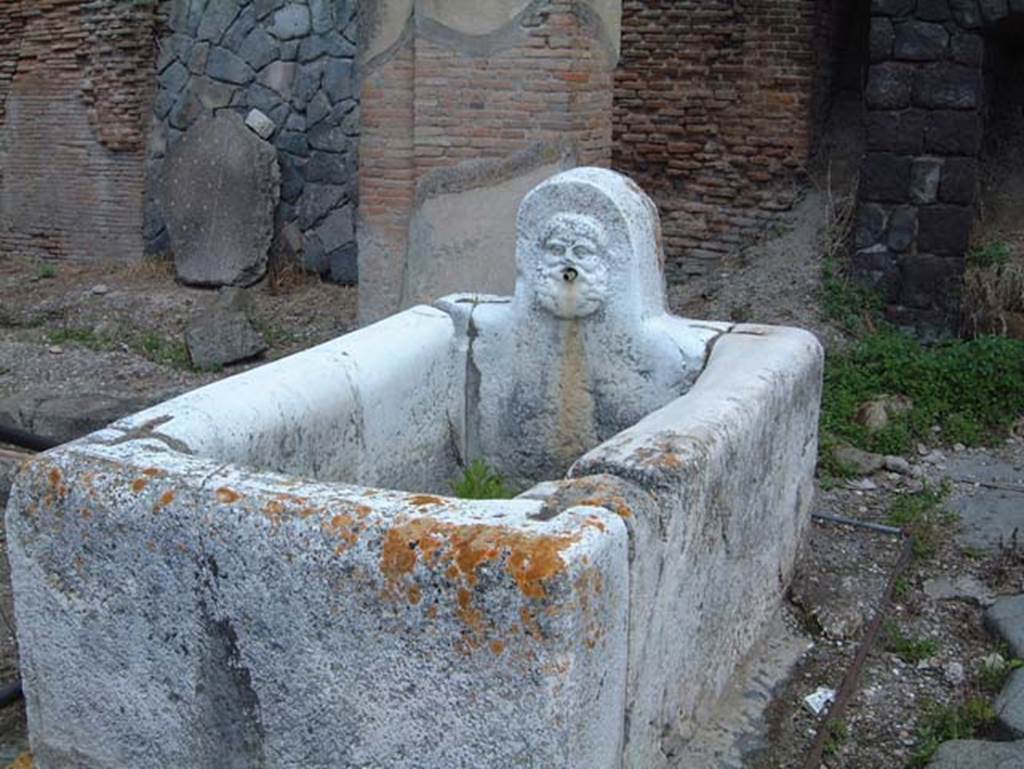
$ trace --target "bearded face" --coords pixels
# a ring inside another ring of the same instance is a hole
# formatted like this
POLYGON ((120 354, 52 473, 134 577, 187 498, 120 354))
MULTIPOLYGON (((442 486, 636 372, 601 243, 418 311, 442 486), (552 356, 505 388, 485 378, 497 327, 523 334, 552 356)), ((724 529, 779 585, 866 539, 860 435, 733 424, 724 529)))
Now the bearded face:
POLYGON ((597 220, 583 214, 557 214, 549 220, 541 238, 536 280, 536 301, 539 306, 561 319, 576 319, 586 317, 596 312, 604 305, 607 293, 606 238, 604 229, 597 220))

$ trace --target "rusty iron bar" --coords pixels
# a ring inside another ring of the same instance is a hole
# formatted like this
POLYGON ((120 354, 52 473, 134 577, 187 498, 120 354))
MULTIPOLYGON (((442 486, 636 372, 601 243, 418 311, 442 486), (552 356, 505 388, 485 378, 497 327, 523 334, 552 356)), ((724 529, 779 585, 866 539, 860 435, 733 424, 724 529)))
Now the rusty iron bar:
MULTIPOLYGON (((901 553, 890 575, 880 602, 860 644, 856 654, 825 717, 820 724, 806 759, 800 769, 819 769, 832 724, 842 718, 849 700, 857 690, 864 663, 867 657, 877 642, 882 623, 890 603, 896 581, 910 563, 913 553, 913 538, 904 530, 899 530, 902 543, 901 553)), ((878 526, 850 519, 839 521, 831 521, 827 516, 813 516, 819 520, 855 526, 869 530, 879 531, 878 526)))

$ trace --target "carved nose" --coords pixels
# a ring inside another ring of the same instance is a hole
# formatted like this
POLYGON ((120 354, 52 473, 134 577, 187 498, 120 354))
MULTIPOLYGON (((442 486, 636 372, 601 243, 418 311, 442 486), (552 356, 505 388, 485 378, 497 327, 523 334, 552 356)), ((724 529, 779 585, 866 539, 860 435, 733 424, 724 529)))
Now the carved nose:
POLYGON ((576 269, 572 267, 569 267, 564 269, 562 273, 562 277, 565 282, 570 283, 574 282, 578 276, 578 273, 576 269))

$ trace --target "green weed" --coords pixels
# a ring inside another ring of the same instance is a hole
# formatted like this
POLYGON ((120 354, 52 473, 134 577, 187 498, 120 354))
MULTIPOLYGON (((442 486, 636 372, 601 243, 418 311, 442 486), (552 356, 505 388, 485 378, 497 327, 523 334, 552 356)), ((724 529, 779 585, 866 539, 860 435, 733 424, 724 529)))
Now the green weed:
POLYGON ((47 332, 46 337, 49 343, 55 345, 78 345, 89 349, 103 351, 113 349, 115 345, 115 340, 86 328, 65 327, 47 332))
POLYGON ((945 442, 978 445, 992 432, 1007 428, 1024 410, 1024 341, 991 336, 928 347, 892 329, 882 329, 863 338, 844 351, 829 354, 826 361, 821 420, 823 468, 839 476, 842 471, 831 458, 831 447, 842 441, 869 451, 885 454, 906 454, 917 441, 930 438, 932 425, 940 425, 945 442), (886 394, 900 394, 912 399, 913 409, 892 417, 886 426, 873 434, 855 419, 860 404, 886 394))
POLYGON ((154 362, 183 369, 188 369, 192 368, 190 359, 184 341, 170 340, 155 333, 149 332, 142 336, 138 343, 138 348, 142 355, 154 362))
POLYGON ((825 260, 823 267, 823 293, 822 297, 823 309, 826 317, 845 331, 859 337, 871 332, 877 327, 881 315, 882 301, 879 295, 866 287, 859 285, 845 274, 833 260, 825 260))
POLYGON ((513 492, 506 486, 504 479, 491 468, 487 464, 484 460, 478 458, 472 461, 470 465, 466 468, 462 477, 452 483, 452 489, 457 497, 465 499, 507 499, 514 496, 513 492))
POLYGON ((42 263, 38 265, 36 272, 36 278, 41 280, 44 279, 50 279, 55 278, 57 274, 57 270, 54 265, 46 263, 42 263))
POLYGON ((973 738, 991 728, 995 721, 996 715, 991 703, 983 697, 972 697, 957 705, 934 705, 928 709, 918 727, 916 748, 908 764, 908 769, 915 769, 926 766, 942 743, 951 740, 973 738))
POLYGON ((967 253, 967 262, 969 266, 984 268, 1005 265, 1011 259, 1011 252, 1008 244, 1002 241, 993 241, 984 245, 973 248, 967 253))
POLYGON ((920 493, 897 495, 892 498, 888 508, 887 523, 902 528, 913 536, 913 555, 921 560, 934 556, 946 535, 957 520, 957 516, 939 507, 950 491, 948 485, 938 490, 925 487, 920 493))
POLYGON ((849 729, 847 725, 844 721, 837 719, 830 719, 827 723, 828 735, 824 747, 825 753, 831 755, 838 753, 842 745, 849 738, 849 729))
POLYGON ((884 649, 896 655, 905 662, 909 664, 915 664, 934 655, 938 650, 938 645, 935 640, 908 636, 903 633, 895 621, 889 620, 882 626, 885 638, 884 649))
POLYGON ((975 683, 978 689, 993 695, 998 694, 1003 688, 1007 680, 1013 671, 1024 667, 1024 660, 1012 657, 1006 644, 1002 642, 997 650, 998 656, 993 655, 993 659, 984 659, 975 679, 975 683))

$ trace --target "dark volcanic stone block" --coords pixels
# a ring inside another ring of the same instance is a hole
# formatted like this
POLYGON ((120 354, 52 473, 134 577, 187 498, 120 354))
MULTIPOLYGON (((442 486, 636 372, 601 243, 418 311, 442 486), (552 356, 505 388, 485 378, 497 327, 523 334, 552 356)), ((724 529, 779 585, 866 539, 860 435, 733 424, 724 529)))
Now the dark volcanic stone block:
POLYGON ((869 248, 880 241, 885 231, 887 220, 887 211, 884 206, 871 203, 863 203, 858 206, 854 234, 855 247, 859 249, 869 248))
POLYGON ((939 189, 939 199, 943 202, 970 205, 974 202, 977 188, 978 174, 978 163, 974 158, 964 157, 952 157, 945 162, 939 189))
POLYGON ((901 281, 901 300, 903 304, 918 308, 946 308, 954 305, 958 295, 957 286, 962 276, 963 260, 958 258, 946 258, 929 254, 919 254, 905 257, 900 263, 901 281))
POLYGON ((891 16, 902 16, 911 12, 914 7, 914 0, 872 0, 871 5, 871 14, 891 16))
POLYGON ((865 92, 865 101, 870 108, 879 109, 901 109, 910 105, 914 79, 915 65, 903 63, 889 62, 871 65, 865 92))
POLYGON ((968 206, 950 205, 933 205, 921 207, 918 212, 918 228, 917 247, 919 251, 945 256, 962 256, 967 250, 969 243, 973 217, 972 209, 968 206))
POLYGON ((942 63, 923 67, 915 73, 913 88, 913 104, 931 109, 972 109, 980 106, 982 83, 981 72, 978 68, 950 63, 942 63))
POLYGON ((984 58, 984 45, 983 38, 977 33, 964 32, 954 36, 951 43, 951 54, 954 61, 961 64, 980 67, 984 58))
POLYGON ((917 209, 912 206, 900 206, 895 209, 890 217, 887 238, 887 244, 892 251, 902 252, 907 250, 914 241, 917 233, 917 209))
POLYGON ((943 159, 924 157, 914 159, 911 168, 910 201, 917 204, 933 203, 937 200, 942 168, 943 159))
POLYGON ((870 60, 874 62, 885 61, 891 58, 895 39, 895 34, 892 22, 887 18, 875 17, 871 19, 869 39, 870 60))
POLYGON ((895 38, 894 55, 896 59, 915 61, 934 61, 943 57, 949 42, 949 35, 942 24, 912 20, 899 23, 895 26, 895 38))
POLYGON ((979 115, 974 111, 939 110, 928 113, 925 131, 925 151, 946 155, 976 155, 980 149, 981 135, 981 121, 979 115))
POLYGON ((910 158, 892 153, 867 153, 861 161, 861 194, 864 201, 881 202, 904 202, 908 201, 910 178, 910 158))
POLYGON ((917 154, 921 152, 924 144, 925 113, 920 110, 891 111, 873 110, 867 113, 866 124, 866 142, 868 151, 887 151, 905 154, 917 154))
POLYGON ((948 2, 947 0, 918 0, 915 16, 919 19, 926 21, 946 21, 951 19, 951 15, 948 2))
POLYGON ((961 26, 968 29, 979 28, 983 22, 977 0, 948 0, 950 9, 956 22, 961 26))

